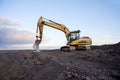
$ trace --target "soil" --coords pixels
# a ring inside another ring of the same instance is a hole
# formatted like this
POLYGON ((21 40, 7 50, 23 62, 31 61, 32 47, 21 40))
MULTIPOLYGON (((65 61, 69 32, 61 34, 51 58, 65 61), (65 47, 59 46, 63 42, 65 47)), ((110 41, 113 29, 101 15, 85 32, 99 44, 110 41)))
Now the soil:
POLYGON ((120 41, 119 43, 110 45, 95 46, 91 46, 92 50, 76 51, 65 52, 58 50, 42 50, 39 52, 35 52, 32 50, 0 50, 0 80, 120 80, 120 41))

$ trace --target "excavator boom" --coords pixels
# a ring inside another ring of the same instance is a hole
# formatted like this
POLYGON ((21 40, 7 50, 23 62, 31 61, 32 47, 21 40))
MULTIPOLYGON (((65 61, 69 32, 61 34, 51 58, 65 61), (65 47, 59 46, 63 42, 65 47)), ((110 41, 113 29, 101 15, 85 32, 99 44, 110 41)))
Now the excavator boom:
POLYGON ((66 34, 66 38, 68 39, 68 36, 70 34, 70 30, 65 26, 64 25, 55 22, 51 20, 48 20, 48 19, 42 17, 40 17, 37 24, 37 31, 36 32, 38 33, 40 39, 42 39, 42 35, 43 35, 43 27, 44 25, 57 29, 63 32, 66 34), (45 19, 43 20, 43 19, 45 19), (45 21, 45 20, 47 20, 45 21), (38 32, 39 32, 39 33, 38 32))

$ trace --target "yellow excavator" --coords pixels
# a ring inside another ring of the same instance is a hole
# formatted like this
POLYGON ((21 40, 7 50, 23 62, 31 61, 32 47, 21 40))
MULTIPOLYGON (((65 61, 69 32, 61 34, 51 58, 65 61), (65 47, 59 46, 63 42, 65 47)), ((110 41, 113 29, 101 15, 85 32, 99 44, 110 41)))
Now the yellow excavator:
POLYGON ((61 49, 63 51, 78 50, 83 50, 90 49, 90 44, 91 46, 92 42, 91 38, 87 37, 80 37, 80 30, 74 31, 70 31, 65 25, 55 22, 51 20, 45 19, 47 18, 40 17, 37 24, 36 34, 36 38, 35 42, 33 46, 36 51, 39 51, 39 44, 41 43, 43 35, 43 28, 45 24, 46 26, 54 28, 59 30, 65 33, 66 39, 67 39, 67 43, 66 46, 62 46, 61 49))

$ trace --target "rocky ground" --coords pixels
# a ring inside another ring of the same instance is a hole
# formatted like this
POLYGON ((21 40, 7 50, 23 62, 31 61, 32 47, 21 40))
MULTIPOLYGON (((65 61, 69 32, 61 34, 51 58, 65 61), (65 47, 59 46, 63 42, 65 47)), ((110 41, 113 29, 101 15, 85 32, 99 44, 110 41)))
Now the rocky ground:
POLYGON ((118 44, 108 45, 96 46, 92 46, 92 49, 90 50, 83 51, 79 51, 63 52, 59 50, 42 50, 39 52, 35 52, 32 50, 0 50, 0 80, 120 80, 120 43, 116 43, 118 44))

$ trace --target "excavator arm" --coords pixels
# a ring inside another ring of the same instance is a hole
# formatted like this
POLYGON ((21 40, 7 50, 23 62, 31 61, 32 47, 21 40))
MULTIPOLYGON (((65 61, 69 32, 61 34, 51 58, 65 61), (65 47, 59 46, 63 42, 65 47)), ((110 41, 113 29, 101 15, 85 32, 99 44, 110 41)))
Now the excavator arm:
POLYGON ((65 26, 61 24, 55 22, 51 20, 46 19, 42 17, 40 17, 37 24, 36 37, 36 39, 35 43, 33 47, 34 47, 34 49, 38 51, 39 49, 39 44, 41 43, 43 34, 43 26, 45 25, 59 30, 65 33, 65 34, 68 41, 68 37, 70 33, 70 30, 65 26))

